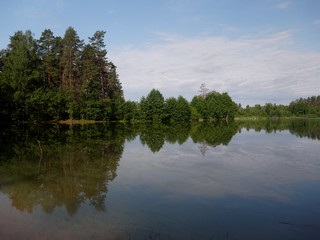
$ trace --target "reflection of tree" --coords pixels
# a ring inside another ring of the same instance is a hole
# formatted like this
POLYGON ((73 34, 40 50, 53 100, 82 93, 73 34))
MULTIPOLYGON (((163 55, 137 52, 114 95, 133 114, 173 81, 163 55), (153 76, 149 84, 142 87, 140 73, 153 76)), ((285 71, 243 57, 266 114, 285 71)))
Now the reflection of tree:
POLYGON ((218 124, 210 123, 201 123, 203 124, 196 125, 193 129, 191 133, 192 140, 196 143, 200 143, 201 145, 199 148, 202 154, 205 155, 206 151, 208 150, 208 146, 215 147, 222 144, 222 145, 226 145, 230 142, 232 138, 237 132, 237 127, 234 122, 229 124, 223 123, 216 123, 218 124))
POLYGON ((199 149, 202 155, 205 156, 207 151, 209 150, 209 148, 207 142, 203 141, 199 146, 199 149))
POLYGON ((208 146, 214 147, 221 144, 226 145, 230 142, 231 138, 236 134, 238 128, 234 122, 229 124, 225 123, 210 123, 206 122, 204 123, 197 123, 192 125, 192 128, 189 123, 180 125, 174 124, 175 125, 155 124, 139 125, 140 133, 140 140, 143 145, 147 145, 152 152, 158 152, 163 146, 165 142, 173 144, 177 142, 177 143, 182 144, 191 136, 194 142, 203 144, 200 148, 201 153, 204 155, 208 149, 208 146))
POLYGON ((160 151, 166 141, 172 144, 176 142, 180 144, 182 144, 188 139, 190 130, 190 125, 188 124, 181 125, 177 124, 173 125, 159 124, 149 124, 145 125, 141 125, 139 126, 140 130, 140 140, 143 145, 147 145, 151 151, 155 153, 156 152, 160 151))
POLYGON ((240 121, 238 122, 240 130, 242 128, 246 128, 247 130, 252 129, 253 129, 257 132, 259 132, 263 130, 267 133, 270 133, 283 130, 288 129, 288 127, 287 122, 280 119, 271 119, 267 120, 263 120, 245 121, 240 121))
POLYGON ((147 144, 147 145, 152 152, 154 153, 160 151, 164 144, 164 135, 160 128, 152 128, 154 129, 149 129, 145 131, 141 132, 140 136, 140 140, 143 145, 147 144))
POLYGON ((166 132, 165 130, 166 141, 172 144, 176 143, 177 142, 181 145, 185 142, 186 142, 190 135, 191 127, 189 123, 185 124, 180 124, 170 125, 168 126, 166 132))
POLYGON ((20 210, 31 212, 36 205, 40 205, 47 213, 53 212, 56 207, 65 206, 70 215, 74 215, 81 204, 87 203, 93 206, 98 210, 104 210, 108 182, 113 180, 116 176, 116 171, 118 163, 123 151, 124 139, 116 130, 97 125, 89 125, 87 126, 75 126, 65 129, 61 129, 61 127, 54 127, 43 129, 28 129, 20 133, 21 140, 8 145, 13 149, 7 152, 13 153, 8 155, 9 159, 0 162, 0 181, 1 191, 9 195, 12 201, 13 206, 20 210))
POLYGON ((289 130, 291 134, 301 137, 307 137, 314 140, 320 140, 320 121, 318 120, 307 120, 301 119, 303 120, 296 121, 292 121, 289 126, 289 130))
POLYGON ((190 136, 195 143, 201 144, 199 148, 204 156, 209 146, 227 145, 238 131, 244 127, 248 129, 253 128, 260 132, 263 128, 267 132, 289 129, 291 133, 300 137, 307 137, 320 140, 320 121, 311 121, 299 120, 297 121, 255 121, 224 124, 203 123, 190 126, 190 124, 180 125, 136 125, 130 126, 122 124, 114 126, 108 125, 64 126, 65 125, 49 126, 38 125, 13 127, 9 126, 2 127, 0 133, 0 190, 11 198, 13 206, 22 211, 32 212, 35 206, 41 206, 45 212, 51 213, 58 207, 64 206, 70 215, 74 214, 82 204, 89 204, 99 211, 105 209, 105 201, 108 183, 116 177, 116 170, 123 151, 125 140, 131 140, 140 134, 140 141, 149 147, 151 151, 156 152, 160 150, 165 142, 183 144, 190 136))
POLYGON ((250 129, 255 129, 255 131, 259 132, 263 130, 267 133, 270 133, 278 131, 289 130, 291 134, 295 135, 299 137, 307 137, 316 140, 320 140, 320 120, 304 119, 271 119, 269 120, 249 121, 245 121, 239 122, 239 129, 243 128, 250 129))

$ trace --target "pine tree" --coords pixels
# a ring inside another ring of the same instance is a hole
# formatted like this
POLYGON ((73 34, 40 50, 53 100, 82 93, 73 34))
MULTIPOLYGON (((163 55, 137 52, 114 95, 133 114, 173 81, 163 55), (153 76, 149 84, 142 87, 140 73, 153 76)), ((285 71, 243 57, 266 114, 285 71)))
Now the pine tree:
POLYGON ((61 88, 66 91, 70 92, 74 96, 79 89, 80 83, 80 77, 79 79, 80 71, 80 53, 82 49, 83 45, 83 41, 79 37, 76 31, 71 27, 66 30, 63 40, 62 38, 63 50, 60 63, 63 70, 62 71, 61 88))
POLYGON ((99 80, 99 67, 98 67, 96 55, 95 50, 91 45, 87 44, 84 48, 81 57, 81 93, 84 97, 86 99, 91 99, 98 100, 100 97, 101 88, 99 80))
POLYGON ((59 63, 62 50, 61 39, 60 37, 55 37, 50 29, 47 29, 42 32, 41 38, 38 40, 39 50, 40 55, 42 62, 42 73, 45 84, 49 88, 54 86, 55 87, 59 86, 60 82, 60 68, 59 63))
POLYGON ((90 45, 94 51, 95 57, 96 67, 97 65, 99 76, 98 74, 99 83, 100 81, 101 92, 100 94, 101 98, 105 98, 106 96, 107 80, 107 76, 106 72, 107 68, 107 59, 106 54, 107 56, 107 52, 105 49, 104 37, 106 32, 104 31, 96 31, 93 37, 89 38, 90 44, 90 45))

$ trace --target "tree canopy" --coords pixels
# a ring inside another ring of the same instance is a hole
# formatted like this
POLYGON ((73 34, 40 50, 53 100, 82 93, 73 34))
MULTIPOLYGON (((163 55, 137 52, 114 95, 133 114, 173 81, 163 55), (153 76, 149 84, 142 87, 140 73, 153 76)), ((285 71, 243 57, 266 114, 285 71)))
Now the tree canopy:
POLYGON ((85 118, 101 120, 117 119, 115 104, 124 102, 122 87, 114 64, 108 60, 104 40, 106 32, 97 30, 86 45, 74 28, 69 27, 62 38, 56 37, 50 29, 45 29, 39 39, 35 39, 31 31, 18 31, 10 38, 10 42, 7 48, 1 51, 0 58, 0 90, 1 116, 14 120, 46 120, 70 118, 85 118))

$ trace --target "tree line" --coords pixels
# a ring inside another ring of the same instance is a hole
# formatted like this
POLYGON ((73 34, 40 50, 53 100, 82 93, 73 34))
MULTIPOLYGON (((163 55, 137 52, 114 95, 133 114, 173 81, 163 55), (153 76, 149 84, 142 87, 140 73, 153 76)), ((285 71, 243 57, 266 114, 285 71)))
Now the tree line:
POLYGON ((257 104, 251 107, 248 105, 243 109, 240 104, 238 107, 237 116, 250 117, 293 117, 291 116, 300 117, 320 117, 320 94, 319 96, 315 96, 304 98, 297 99, 293 101, 288 105, 276 105, 278 104, 267 103, 264 105, 257 104))
POLYGON ((0 113, 1 119, 24 121, 34 121, 69 119, 86 119, 110 121, 115 120, 133 121, 131 120, 162 122, 187 121, 194 119, 232 119, 236 112, 236 105, 227 93, 208 92, 194 97, 193 101, 190 103, 183 97, 164 99, 163 94, 153 88, 146 97, 142 97, 140 102, 125 101, 121 84, 115 66, 107 57, 107 52, 104 40, 106 31, 96 31, 93 36, 88 38, 88 44, 81 39, 74 28, 68 27, 63 37, 55 36, 50 29, 45 29, 39 39, 35 39, 31 31, 18 31, 11 37, 7 48, 0 51, 0 102, 1 106, 0 113))
POLYGON ((11 37, 7 48, 0 51, 0 119, 10 121, 39 121, 73 119, 85 119, 107 121, 131 121, 172 122, 198 120, 231 120, 238 116, 253 116, 274 117, 307 115, 312 116, 320 116, 320 96, 301 99, 291 102, 289 106, 279 105, 268 103, 263 106, 258 104, 253 107, 242 108, 240 104, 236 104, 228 94, 210 91, 203 83, 200 87, 199 95, 195 95, 190 103, 182 96, 165 99, 160 91, 156 89, 152 89, 147 96, 143 96, 138 102, 125 100, 124 95, 116 66, 108 59, 105 41, 105 31, 97 31, 89 38, 87 43, 79 37, 75 29, 70 27, 67 28, 63 37, 55 36, 50 29, 45 29, 39 39, 35 39, 31 31, 18 31, 11 37))

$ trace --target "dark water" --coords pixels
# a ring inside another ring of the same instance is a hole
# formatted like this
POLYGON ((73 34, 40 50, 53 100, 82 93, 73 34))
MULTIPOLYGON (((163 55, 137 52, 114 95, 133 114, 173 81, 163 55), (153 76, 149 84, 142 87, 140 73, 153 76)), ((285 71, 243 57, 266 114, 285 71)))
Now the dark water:
POLYGON ((241 122, 225 124, 203 124, 178 126, 156 125, 119 125, 51 126, 37 125, 1 126, 0 145, 0 239, 282 239, 320 239, 320 121, 301 121, 280 122, 241 122))

